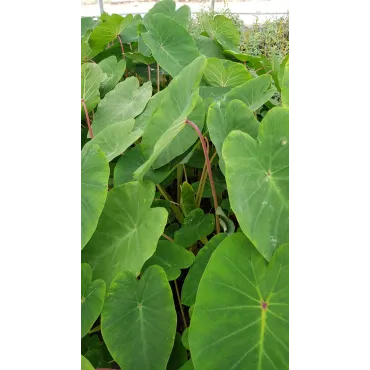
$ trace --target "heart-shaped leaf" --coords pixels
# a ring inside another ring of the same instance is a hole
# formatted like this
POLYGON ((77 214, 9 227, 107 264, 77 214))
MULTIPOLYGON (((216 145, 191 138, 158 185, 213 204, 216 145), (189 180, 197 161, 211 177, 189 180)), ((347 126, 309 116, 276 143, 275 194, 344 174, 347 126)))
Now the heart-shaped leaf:
POLYGON ((188 360, 187 350, 183 345, 181 339, 181 335, 178 333, 176 333, 174 345, 166 370, 179 370, 188 360))
POLYGON ((203 209, 197 208, 190 212, 185 218, 183 226, 179 230, 174 233, 174 239, 175 243, 180 245, 186 248, 191 246, 193 244, 198 240, 211 234, 214 230, 215 224, 215 220, 213 215, 209 214, 205 215, 203 209))
POLYGON ((87 31, 92 30, 99 24, 99 20, 96 20, 92 17, 81 17, 81 37, 82 39, 87 32, 87 31))
POLYGON ((122 77, 125 71, 126 67, 126 60, 122 59, 117 63, 117 58, 113 55, 101 61, 98 65, 101 67, 102 71, 106 76, 105 80, 101 84, 100 90, 103 96, 110 91, 115 87, 122 77))
POLYGON ((209 107, 207 119, 207 125, 212 142, 215 146, 219 157, 219 165, 222 172, 225 173, 225 167, 224 160, 222 156, 222 146, 228 134, 235 129, 249 134, 254 138, 256 138, 258 133, 259 123, 252 111, 240 100, 234 100, 223 104, 214 103, 209 107))
POLYGON ((94 278, 102 278, 108 285, 119 271, 126 270, 138 276, 145 261, 152 256, 155 251, 159 237, 163 234, 168 214, 164 208, 150 208, 155 195, 155 185, 150 182, 132 182, 116 187, 109 191, 105 207, 100 218, 96 232, 82 253, 82 261, 89 263, 93 270, 94 278))
POLYGON ((106 45, 118 37, 129 24, 133 22, 133 16, 134 15, 130 14, 125 17, 115 14, 109 15, 106 13, 101 16, 101 23, 95 27, 93 31, 90 36, 89 43, 92 49, 100 51, 103 50, 106 45))
POLYGON ((142 33, 142 39, 151 50, 152 54, 160 65, 164 69, 173 77, 181 73, 183 69, 200 55, 195 43, 193 39, 185 28, 169 17, 163 14, 154 14, 149 23, 146 23, 144 17, 144 23, 148 31, 147 33, 142 33), (177 47, 181 44, 181 48, 177 47))
POLYGON ((206 31, 210 38, 215 39, 222 45, 224 49, 236 49, 239 47, 240 39, 240 35, 238 30, 234 24, 232 20, 223 15, 216 15, 214 18, 208 15, 203 18, 203 25, 206 31))
POLYGON ((108 126, 101 131, 88 143, 85 145, 98 145, 105 155, 108 161, 109 162, 119 155, 121 154, 137 140, 141 137, 143 131, 139 130, 131 131, 135 124, 135 120, 133 118, 123 122, 118 122, 108 126))
MULTIPOLYGON (((101 68, 99 65, 92 63, 86 63, 81 66, 81 100, 84 100, 85 104, 87 108, 88 112, 92 111, 100 101, 100 96, 99 89, 103 75, 101 68)), ((85 114, 83 106, 81 106, 81 113, 84 117, 85 114)))
POLYGON ((242 233, 237 233, 228 237, 221 243, 212 256, 200 282, 189 334, 189 343, 195 368, 205 370, 223 370, 227 369, 242 370, 255 370, 288 369, 289 356, 288 351, 289 326, 288 289, 288 245, 279 246, 268 266, 264 259, 242 233))
POLYGON ((263 75, 248 81, 234 88, 229 92, 225 96, 223 102, 228 102, 235 99, 240 100, 247 105, 248 108, 253 111, 257 110, 259 108, 273 96, 276 90, 274 87, 271 87, 272 78, 268 75, 263 75))
POLYGON ((95 135, 110 125, 118 122, 122 122, 139 115, 144 109, 152 94, 152 87, 151 82, 146 82, 140 87, 138 79, 135 77, 130 77, 122 82, 118 83, 114 89, 105 95, 104 99, 100 103, 97 109, 93 123, 93 131, 95 135))
POLYGON ((157 248, 153 256, 147 260, 142 269, 144 272, 149 266, 156 265, 162 267, 166 274, 169 281, 177 279, 181 273, 181 269, 189 268, 192 264, 194 259, 194 255, 190 252, 185 249, 181 246, 171 241, 167 240, 160 240, 158 243, 157 248))
POLYGON ((221 233, 214 236, 206 245, 201 248, 194 261, 186 277, 182 288, 181 295, 181 300, 184 305, 191 306, 195 304, 199 283, 210 258, 212 254, 217 247, 227 236, 225 233, 221 233))
POLYGON ((189 6, 185 5, 181 6, 177 11, 176 9, 176 5, 175 1, 171 0, 161 0, 154 5, 145 15, 143 19, 143 22, 146 26, 152 22, 154 14, 163 14, 169 17, 178 23, 186 29, 188 28, 190 22, 191 16, 191 12, 189 6))
POLYGON ((289 204, 288 198, 289 194, 289 112, 287 108, 277 107, 269 111, 261 123, 257 141, 247 134, 237 131, 232 131, 224 142, 222 152, 226 167, 226 179, 231 207, 237 218, 241 228, 262 255, 269 261, 277 247, 289 241, 289 216, 288 212, 289 204))
POLYGON ((140 14, 136 14, 133 18, 131 22, 126 25, 123 30, 120 34, 121 39, 123 43, 131 43, 137 41, 138 41, 139 37, 138 28, 141 23, 142 25, 142 18, 140 14))
MULTIPOLYGON (((166 89, 167 91, 160 105, 151 118, 143 134, 142 144, 145 152, 151 152, 146 163, 139 168, 135 173, 135 179, 142 179, 151 166, 156 162, 154 168, 158 168, 166 164, 170 160, 183 153, 197 140, 197 136, 193 129, 185 123, 186 118, 191 114, 199 99, 198 88, 206 63, 206 58, 201 56, 183 70, 181 74, 174 78, 166 89), (159 157, 170 145, 170 150, 163 154, 162 161, 159 157)), ((201 103, 198 103, 198 109, 193 113, 199 119, 204 121, 204 108, 201 103)), ((202 128, 202 121, 198 121, 197 124, 202 128)))
POLYGON ((176 331, 176 323, 177 319, 171 289, 165 273, 160 266, 151 266, 145 272, 139 281, 129 271, 121 271, 114 279, 107 293, 101 317, 101 327, 104 340, 113 358, 119 365, 121 369, 142 370, 165 369, 173 347, 176 331))
POLYGON ((103 280, 99 279, 92 281, 92 269, 88 264, 84 263, 81 266, 81 337, 83 337, 87 334, 98 317, 99 316, 103 306, 105 293, 106 293, 106 285, 103 280))
POLYGON ((90 145, 84 147, 81 153, 81 248, 82 250, 93 234, 97 226, 100 215, 104 207, 108 191, 108 181, 110 172, 108 162, 103 152, 95 145, 90 145))
POLYGON ((204 71, 204 76, 208 84, 212 86, 229 87, 233 88, 253 78, 244 65, 230 61, 226 60, 221 60, 217 58, 211 58, 207 60, 207 65, 204 71))

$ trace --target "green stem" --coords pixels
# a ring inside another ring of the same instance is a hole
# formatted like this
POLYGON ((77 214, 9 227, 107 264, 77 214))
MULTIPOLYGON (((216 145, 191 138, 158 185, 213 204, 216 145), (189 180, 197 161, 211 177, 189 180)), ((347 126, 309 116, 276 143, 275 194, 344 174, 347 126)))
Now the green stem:
POLYGON ((185 316, 183 308, 181 301, 181 300, 178 287, 177 285, 177 281, 175 280, 174 279, 174 283, 177 297, 181 312, 183 322, 185 327, 188 328, 188 325, 185 316))
POLYGON ((181 195, 181 188, 183 172, 183 167, 180 163, 178 166, 177 164, 177 203, 180 203, 181 195))
POLYGON ((172 209, 174 213, 177 220, 182 224, 184 220, 184 217, 180 209, 177 207, 173 201, 172 197, 168 194, 164 188, 162 188, 158 183, 156 186, 158 190, 165 199, 170 202, 171 209, 172 209))
POLYGON ((99 325, 89 331, 89 335, 90 334, 97 332, 101 330, 101 325, 99 325))

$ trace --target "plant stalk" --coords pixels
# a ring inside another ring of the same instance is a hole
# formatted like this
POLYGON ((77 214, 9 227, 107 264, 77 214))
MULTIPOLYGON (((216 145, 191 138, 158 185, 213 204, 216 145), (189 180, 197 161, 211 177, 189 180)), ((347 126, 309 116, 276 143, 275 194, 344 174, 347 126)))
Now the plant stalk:
POLYGON ((196 131, 201 142, 204 154, 207 167, 208 175, 210 183, 215 211, 216 223, 216 234, 220 233, 220 228, 219 217, 216 212, 218 205, 217 196, 214 183, 211 167, 210 161, 207 153, 207 149, 205 141, 203 136, 200 130, 197 125, 193 122, 187 119, 184 122, 190 125, 196 131))
POLYGON ((181 164, 177 165, 177 203, 180 203, 181 195, 181 188, 183 172, 183 168, 181 164))
POLYGON ((117 35, 117 40, 118 38, 121 47, 122 55, 123 59, 127 58, 125 56, 125 54, 124 48, 120 35, 117 35))
POLYGON ((159 65, 157 62, 157 92, 161 91, 160 90, 160 84, 159 69, 159 65))
POLYGON ((147 64, 148 74, 148 81, 151 81, 151 73, 150 64, 147 64))
POLYGON ((177 297, 181 312, 182 318, 185 328, 188 328, 187 322, 185 316, 183 308, 181 301, 181 300, 178 287, 177 282, 178 281, 174 280, 174 283, 177 297))
POLYGON ((81 99, 81 102, 84 108, 86 119, 88 125, 88 129, 90 134, 91 140, 94 137, 91 125, 90 119, 88 113, 87 107, 85 102, 84 99, 81 99))
POLYGON ((173 201, 172 197, 166 192, 164 188, 162 188, 158 183, 156 186, 159 191, 164 198, 168 201, 170 202, 171 208, 173 211, 177 220, 181 223, 179 224, 183 224, 184 220, 184 218, 180 208, 175 205, 177 203, 173 202, 173 201))

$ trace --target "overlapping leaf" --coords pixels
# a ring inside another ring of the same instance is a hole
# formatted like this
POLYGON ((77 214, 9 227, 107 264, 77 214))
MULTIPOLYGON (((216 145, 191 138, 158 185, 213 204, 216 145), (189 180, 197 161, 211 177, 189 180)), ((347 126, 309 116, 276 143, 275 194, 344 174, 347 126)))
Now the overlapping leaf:
POLYGON ((112 55, 99 63, 103 73, 104 79, 101 84, 100 90, 103 96, 110 91, 115 87, 122 77, 125 71, 126 67, 126 61, 122 58, 118 63, 116 57, 112 55))
POLYGON ((81 153, 81 248, 84 248, 94 232, 97 226, 100 215, 104 207, 108 191, 109 167, 108 162, 103 152, 95 145, 91 145, 87 147, 84 147, 81 153))
POLYGON ((101 316, 102 335, 107 346, 114 359, 119 365, 121 369, 140 370, 165 369, 173 347, 176 331, 176 314, 171 289, 165 273, 160 266, 151 266, 144 273, 139 282, 134 275, 126 271, 121 271, 114 279, 108 291, 101 316))
POLYGON ((214 251, 218 246, 227 236, 225 233, 215 235, 205 246, 204 245, 197 255, 192 266, 191 266, 184 282, 181 293, 181 300, 184 305, 191 306, 195 304, 199 283, 201 279, 205 269, 211 256, 214 251))
POLYGON ((192 187, 188 182, 184 182, 181 186, 181 192, 180 205, 183 212, 186 215, 192 211, 196 208, 195 201, 194 191, 192 187))
POLYGON ((139 130, 132 131, 132 130, 136 121, 132 118, 129 120, 112 124, 105 128, 96 135, 94 137, 91 141, 86 144, 86 146, 94 145, 98 145, 105 155, 108 161, 109 162, 116 157, 121 154, 137 140, 141 137, 143 131, 139 130))
POLYGON ((223 102, 228 102, 235 99, 240 100, 247 105, 248 108, 253 111, 257 110, 259 108, 273 96, 276 90, 274 87, 271 87, 272 78, 268 75, 263 75, 248 81, 234 88, 229 92, 225 96, 223 102))
POLYGON ((259 252, 269 261, 278 246, 288 242, 289 228, 289 198, 289 112, 287 108, 277 107, 269 111, 261 122, 257 141, 249 135, 239 131, 232 131, 226 139, 223 145, 222 154, 225 161, 226 171, 226 178, 231 206, 243 231, 253 243, 259 252))
POLYGON ((236 233, 226 238, 214 252, 209 262, 200 282, 189 334, 189 341, 192 359, 196 369, 209 370, 223 370, 227 369, 242 370, 267 370, 276 369, 283 370, 288 369, 289 356, 288 351, 289 326, 288 321, 289 314, 288 281, 288 245, 283 245, 279 247, 268 265, 246 237, 241 233, 236 233))
POLYGON ((168 281, 177 279, 181 273, 181 269, 184 269, 190 267, 194 259, 194 255, 190 252, 185 249, 181 246, 171 241, 167 240, 160 240, 158 243, 157 248, 154 254, 151 258, 147 260, 143 267, 144 272, 149 266, 156 265, 162 267, 166 274, 168 281))
POLYGON ((150 258, 155 251, 159 237, 163 234, 168 214, 164 208, 149 208, 154 198, 155 190, 154 184, 150 182, 130 182, 114 188, 110 191, 96 231, 92 238, 82 253, 82 261, 89 263, 93 270, 94 278, 101 278, 109 285, 119 271, 126 270, 137 276, 146 260, 150 258))
MULTIPOLYGON (((198 88, 206 63, 206 57, 200 56, 193 62, 183 70, 181 74, 173 79, 167 88, 167 91, 161 102, 160 106, 154 113, 145 129, 142 141, 143 149, 146 153, 150 153, 146 162, 135 173, 135 179, 141 179, 153 164, 155 169, 162 166, 172 159, 185 152, 195 142, 197 138, 196 134, 192 128, 187 126, 185 122, 186 118, 191 114, 199 99, 198 88), (159 158, 161 154, 163 159, 159 158)), ((198 110, 194 113, 201 121, 195 122, 201 127, 204 120, 204 109, 198 102, 198 110)))
MULTIPOLYGON (((95 108, 100 101, 100 96, 99 89, 103 75, 101 68, 99 65, 92 63, 86 63, 81 66, 81 100, 84 100, 86 106, 88 111, 89 112, 95 108)), ((81 106, 81 112, 84 116, 85 114, 83 106, 81 106)))
POLYGON ((88 264, 84 263, 81 266, 81 337, 84 337, 88 332, 100 314, 103 306, 106 289, 106 285, 103 280, 99 279, 92 281, 92 269, 88 264))
POLYGON ((222 155, 222 146, 228 134, 235 129, 250 134, 253 138, 257 138, 259 123, 252 111, 240 100, 233 100, 223 104, 222 105, 216 102, 211 105, 208 111, 207 121, 207 125, 212 142, 215 146, 219 157, 219 165, 222 172, 225 173, 225 167, 222 155))
POLYGON ((204 214, 204 210, 197 208, 190 212, 185 218, 184 223, 180 230, 176 231, 174 235, 175 243, 181 245, 186 248, 190 246, 202 238, 207 236, 213 232, 215 227, 215 220, 213 215, 209 214, 204 214))
POLYGON ((174 346, 172 350, 170 358, 166 369, 169 370, 179 370, 188 360, 187 351, 185 347, 183 345, 181 339, 181 335, 178 333, 176 333, 174 346))
POLYGON ((226 60, 221 60, 217 58, 211 58, 207 60, 207 65, 204 72, 204 76, 207 82, 210 86, 231 87, 235 87, 253 78, 244 65, 230 61, 226 60))
POLYGON ((145 43, 150 49, 157 62, 173 77, 177 76, 186 66, 192 62, 199 56, 199 52, 194 41, 186 29, 174 20, 164 14, 155 14, 150 18, 150 22, 144 22, 148 32, 141 34, 142 38, 145 43), (181 44, 181 48, 177 47, 181 44))
POLYGON ((93 131, 95 135, 110 125, 118 122, 122 122, 135 117, 143 111, 152 94, 152 87, 151 82, 147 82, 140 86, 138 79, 135 77, 129 77, 122 82, 118 83, 114 89, 105 95, 104 99, 100 103, 97 109, 93 123, 93 131))

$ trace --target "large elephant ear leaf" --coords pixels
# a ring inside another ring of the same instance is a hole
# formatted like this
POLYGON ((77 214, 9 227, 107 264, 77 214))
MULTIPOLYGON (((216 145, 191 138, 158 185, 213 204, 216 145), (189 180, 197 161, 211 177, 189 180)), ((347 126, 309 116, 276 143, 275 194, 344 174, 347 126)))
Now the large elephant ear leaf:
POLYGON ((133 16, 134 15, 130 14, 125 17, 115 14, 109 15, 105 13, 101 17, 101 22, 96 26, 91 34, 89 41, 90 46, 93 50, 102 51, 107 44, 117 38, 124 29, 130 25, 133 20, 133 16))
POLYGON ((232 88, 237 86, 253 78, 252 77, 248 70, 241 64, 226 60, 222 60, 217 58, 211 58, 207 60, 207 65, 204 72, 204 76, 208 84, 211 86, 229 87, 232 88))
POLYGON ((171 290, 165 273, 160 266, 152 266, 147 269, 139 280, 130 272, 122 271, 115 277, 107 293, 101 317, 101 327, 104 340, 110 353, 121 369, 142 370, 165 369, 175 340, 177 318, 171 290))
POLYGON ((225 175, 225 167, 224 160, 222 156, 222 146, 228 134, 234 130, 239 130, 248 134, 254 138, 257 138, 259 123, 252 111, 240 100, 232 100, 232 101, 222 104, 222 106, 217 102, 211 104, 208 111, 207 121, 207 125, 212 142, 215 146, 219 157, 219 165, 221 170, 225 175))
POLYGON ((155 111, 144 131, 142 142, 143 149, 147 156, 147 161, 134 172, 135 179, 142 179, 156 161, 163 152, 161 163, 157 162, 154 168, 158 168, 170 160, 183 153, 197 140, 196 134, 185 122, 186 118, 191 114, 198 103, 198 109, 194 113, 202 122, 196 122, 199 126, 203 126, 204 116, 204 106, 200 100, 199 104, 199 86, 207 60, 204 56, 200 56, 189 65, 183 69, 183 71, 171 81, 166 90, 166 93, 160 103, 160 105, 155 111), (175 148, 173 142, 180 133, 182 135, 182 139, 177 140, 178 144, 175 148), (172 148, 173 152, 163 153, 168 147, 172 148))
POLYGON ((97 226, 99 218, 104 207, 108 191, 108 182, 110 171, 108 162, 103 152, 95 145, 90 145, 82 149, 81 156, 81 247, 83 249, 93 234, 97 226))
POLYGON ((148 31, 147 33, 142 33, 142 38, 145 43, 150 49, 154 57, 164 70, 165 70, 173 77, 181 73, 183 69, 200 55, 194 40, 186 29, 174 20, 164 14, 155 14, 150 18, 150 22, 143 21, 148 31), (181 48, 177 47, 181 44, 181 48))
POLYGON ((228 18, 223 15, 216 15, 215 17, 209 16, 205 16, 203 19, 203 25, 206 31, 210 38, 215 39, 222 45, 224 49, 238 49, 240 42, 240 35, 238 30, 231 19, 228 18))
MULTIPOLYGON (((81 100, 83 100, 87 108, 88 112, 92 111, 100 101, 100 95, 99 90, 103 75, 101 67, 99 65, 92 63, 86 63, 81 66, 81 100)), ((83 106, 81 106, 81 112, 83 115, 85 114, 83 106)))
POLYGON ((226 171, 226 179, 231 207, 235 214, 242 230, 252 242, 260 253, 269 261, 278 246, 288 242, 289 232, 289 109, 281 107, 277 107, 269 111, 261 122, 257 141, 249 135, 239 131, 232 131, 228 136, 223 144, 222 155, 225 161, 226 171))
POLYGON ((126 270, 138 277, 144 262, 153 255, 156 249, 157 243, 164 230, 167 221, 168 213, 166 209, 159 207, 150 209, 155 193, 155 185, 151 182, 130 182, 117 187, 109 191, 106 203, 98 224, 96 232, 83 251, 82 256, 82 261, 89 263, 93 270, 94 277, 103 279, 109 285, 119 271, 126 270))
POLYGON ((94 134, 98 133, 108 126, 118 122, 122 122, 135 117, 139 115, 144 109, 152 94, 152 85, 149 81, 140 86, 138 79, 135 77, 129 77, 122 82, 118 83, 114 89, 106 94, 98 106, 92 126, 94 134))
POLYGON ((228 102, 236 99, 240 100, 247 105, 250 110, 254 111, 261 107, 265 103, 273 96, 276 90, 275 88, 271 86, 272 79, 270 75, 262 75, 262 76, 252 79, 234 88, 225 95, 223 102, 228 102))
POLYGON ((84 337, 88 332, 100 314, 103 306, 105 293, 106 293, 106 285, 103 280, 99 279, 92 281, 92 269, 88 264, 84 263, 81 266, 81 337, 84 337))
POLYGON ((289 316, 288 275, 289 270, 288 259, 288 244, 278 247, 269 265, 242 233, 236 233, 226 238, 213 253, 200 282, 195 306, 190 327, 189 340, 193 363, 196 369, 209 370, 223 370, 227 369, 242 370, 270 370, 274 369, 287 370, 289 359, 289 327, 288 320, 289 316))
POLYGON ((121 59, 118 63, 116 57, 113 55, 105 59, 100 62, 99 65, 101 67, 102 71, 106 76, 106 78, 101 84, 100 90, 103 96, 110 91, 115 87, 122 77, 125 71, 126 67, 126 59, 121 59))

